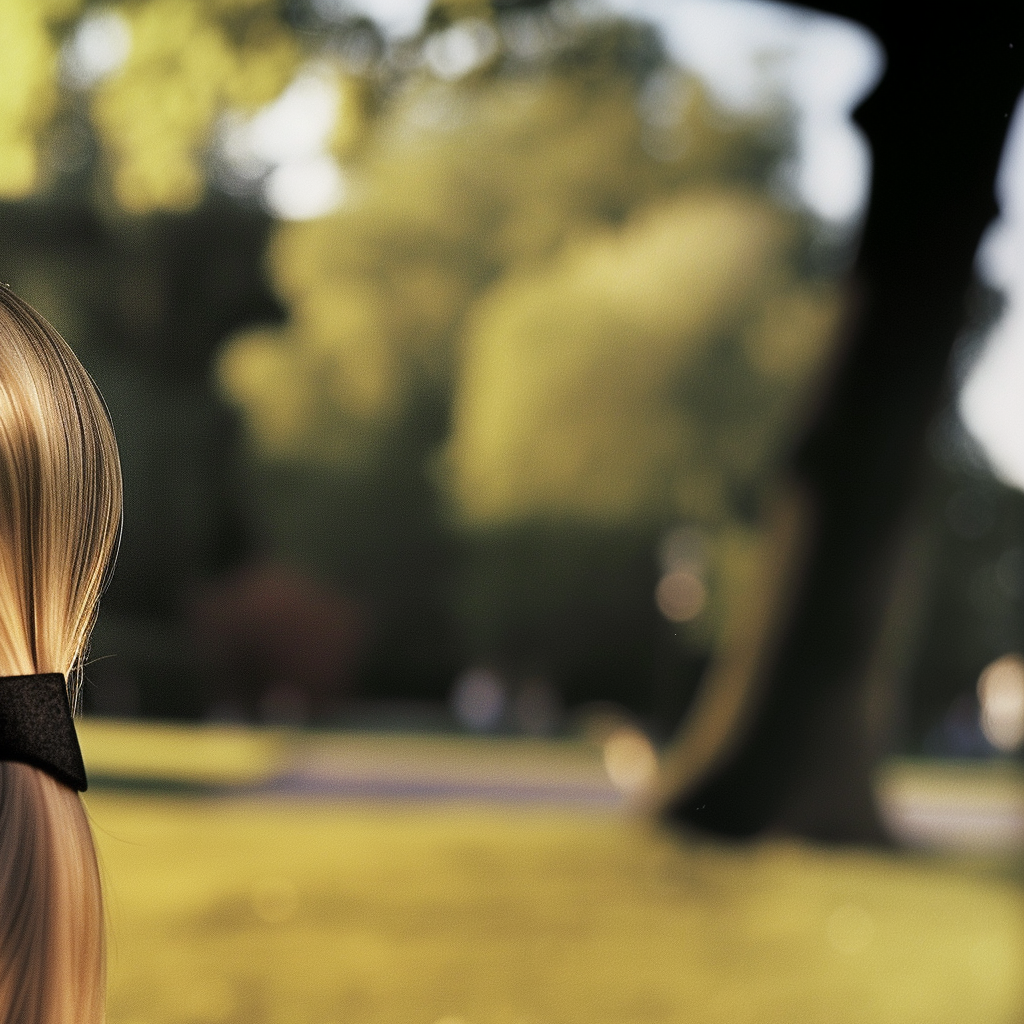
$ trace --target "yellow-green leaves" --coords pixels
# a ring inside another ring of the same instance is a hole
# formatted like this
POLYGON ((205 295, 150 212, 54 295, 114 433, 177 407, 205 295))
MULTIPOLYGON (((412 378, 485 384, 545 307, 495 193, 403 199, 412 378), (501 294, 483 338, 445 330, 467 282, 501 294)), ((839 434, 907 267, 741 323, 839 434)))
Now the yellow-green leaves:
POLYGON ((206 174, 204 161, 217 117, 228 104, 251 108, 271 100, 284 86, 297 65, 299 53, 294 36, 268 15, 258 14, 236 32, 218 18, 219 8, 192 0, 148 0, 117 8, 127 21, 131 40, 130 51, 122 68, 98 87, 92 101, 92 117, 109 159, 114 194, 120 206, 132 213, 193 208, 203 196, 206 174))
POLYGON ((0 5, 0 90, 0 200, 19 199, 31 194, 39 183, 40 175, 38 144, 39 136, 52 114, 57 96, 57 48, 50 20, 68 16, 77 4, 70 2, 41 3, 36 0, 1 0, 0 5))
MULTIPOLYGON (((459 426, 452 448, 460 515, 506 517, 526 510, 521 504, 498 511, 503 490, 520 488, 507 473, 480 490, 468 481, 502 444, 528 445, 540 421, 519 437, 500 437, 514 409, 488 403, 489 351, 514 334, 502 358, 518 360, 507 380, 540 372, 527 355, 548 336, 559 339, 550 350, 551 360, 571 360, 581 372, 621 348, 622 330, 644 334, 650 376, 677 365, 686 346, 700 346, 706 326, 735 316, 735 290, 761 278, 785 232, 782 216, 748 190, 707 187, 744 146, 740 127, 714 124, 698 89, 691 88, 679 112, 692 136, 686 156, 669 161, 647 151, 641 102, 630 79, 613 66, 595 82, 567 73, 444 84, 420 73, 412 74, 377 118, 352 171, 352 198, 332 217, 279 227, 269 257, 273 280, 292 317, 274 337, 294 381, 264 397, 236 385, 248 354, 263 366, 266 332, 234 338, 225 351, 221 381, 226 393, 246 413, 258 451, 317 461, 328 451, 345 464, 373 455, 374 436, 383 437, 424 385, 454 394, 459 426), (267 434, 285 394, 297 396, 288 437, 267 434), (574 335, 553 324, 567 317, 574 335), (600 321, 589 335, 584 317, 600 321)), ((606 481, 619 498, 577 500, 563 511, 616 519, 649 502, 649 486, 634 490, 637 474, 649 480, 677 457, 686 430, 685 415, 661 406, 664 422, 644 427, 606 409, 604 426, 590 425, 623 449, 611 459, 617 467, 638 459, 630 432, 647 429, 642 455, 651 465, 606 481)), ((550 508, 550 487, 536 510, 550 508)), ((529 401, 558 401, 554 391, 529 401)), ((596 391, 589 399, 592 411, 602 400, 596 391)), ((670 491, 671 475, 658 486, 670 491)))
POLYGON ((460 507, 473 522, 493 522, 546 513, 616 524, 668 511, 674 485, 699 458, 700 427, 675 398, 674 386, 680 375, 692 370, 697 355, 742 321, 754 303, 763 302, 784 257, 788 233, 785 219, 764 202, 744 193, 701 192, 644 211, 619 232, 605 231, 570 244, 553 264, 528 277, 514 278, 481 301, 466 339, 463 367, 457 387, 450 452, 452 479, 460 507))
MULTIPOLYGON (((811 385, 832 346, 838 304, 834 288, 806 271, 807 221, 780 200, 771 168, 784 151, 784 126, 718 114, 694 79, 667 62, 641 75, 623 56, 635 25, 608 21, 563 61, 540 61, 527 73, 493 64, 451 82, 432 72, 428 58, 399 77, 347 165, 351 187, 346 202, 329 217, 277 227, 269 256, 272 280, 289 316, 284 326, 247 332, 227 341, 218 366, 222 391, 244 416, 254 463, 318 478, 382 479, 396 469, 436 487, 438 521, 501 558, 507 540, 518 570, 532 558, 531 584, 482 583, 465 602, 466 618, 533 613, 561 585, 568 602, 586 600, 573 569, 541 567, 541 560, 574 536, 652 537, 679 523, 696 526, 708 541, 707 610, 686 628, 703 643, 713 642, 753 562, 766 496, 792 442, 811 385)), ((412 515, 399 506, 383 515, 412 515)))

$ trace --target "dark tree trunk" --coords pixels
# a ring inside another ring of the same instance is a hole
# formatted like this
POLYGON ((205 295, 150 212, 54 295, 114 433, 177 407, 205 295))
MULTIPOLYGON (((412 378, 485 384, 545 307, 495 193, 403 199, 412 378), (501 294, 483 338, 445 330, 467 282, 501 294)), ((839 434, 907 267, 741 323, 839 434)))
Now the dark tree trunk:
POLYGON ((792 466, 812 508, 805 567, 792 608, 774 642, 760 701, 741 736, 704 777, 681 789, 669 804, 669 818, 721 834, 744 837, 772 828, 826 840, 872 841, 881 837, 871 793, 872 752, 864 714, 869 657, 881 624, 899 541, 920 473, 926 432, 944 393, 950 351, 960 328, 979 238, 997 213, 993 184, 1011 111, 1024 84, 1024 6, 1015 3, 901 4, 823 3, 814 6, 859 21, 877 34, 887 51, 887 70, 879 87, 856 114, 875 155, 873 188, 855 276, 861 300, 853 342, 826 401, 792 466))

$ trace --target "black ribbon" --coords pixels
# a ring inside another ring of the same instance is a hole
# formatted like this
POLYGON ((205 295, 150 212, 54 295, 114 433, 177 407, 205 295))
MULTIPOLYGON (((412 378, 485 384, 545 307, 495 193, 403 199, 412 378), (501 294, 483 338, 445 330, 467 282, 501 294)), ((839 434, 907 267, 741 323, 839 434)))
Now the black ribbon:
POLYGON ((58 672, 32 675, 0 677, 0 761, 14 761, 31 765, 44 771, 63 784, 77 791, 87 790, 87 780, 70 706, 64 676, 58 672))

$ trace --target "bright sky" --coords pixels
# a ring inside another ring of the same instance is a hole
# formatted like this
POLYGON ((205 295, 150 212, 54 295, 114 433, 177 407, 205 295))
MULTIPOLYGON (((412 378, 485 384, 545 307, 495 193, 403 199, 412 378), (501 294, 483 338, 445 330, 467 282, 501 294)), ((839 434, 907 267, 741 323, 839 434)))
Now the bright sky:
MULTIPOLYGON (((682 66, 701 76, 722 106, 738 111, 754 111, 782 103, 796 111, 797 153, 786 182, 792 196, 827 222, 849 224, 862 214, 870 188, 871 154, 850 114, 875 85, 884 69, 884 54, 875 37, 855 23, 794 6, 751 0, 597 0, 607 10, 646 20, 659 27, 668 50, 682 66)), ((1008 305, 961 392, 959 406, 964 421, 985 450, 996 473, 1007 482, 1024 489, 1024 101, 1014 114, 997 184, 1001 216, 988 231, 978 254, 979 274, 1007 295, 1008 305)), ((290 220, 326 214, 345 198, 345 177, 326 149, 337 111, 336 85, 322 68, 306 67, 280 98, 249 120, 238 118, 222 126, 224 156, 240 176, 264 175, 265 200, 275 215, 290 220)), ((116 70, 127 56, 131 43, 127 22, 115 13, 100 11, 86 17, 62 54, 63 73, 74 86, 84 89, 116 70)), ((414 35, 422 26, 430 0, 314 0, 327 18, 358 11, 374 19, 393 39, 414 35)), ((481 46, 481 40, 450 30, 426 56, 443 71, 459 56, 454 44, 481 46)))
MULTIPOLYGON (((654 23, 661 29, 667 47, 679 63, 704 79, 722 105, 737 111, 761 109, 782 102, 797 110, 798 151, 790 185, 797 198, 826 221, 845 223, 857 217, 864 208, 870 181, 870 151, 849 114, 878 81, 885 63, 882 48, 869 32, 852 22, 786 4, 736 0, 599 0, 600 7, 654 23)), ((394 36, 413 35, 421 26, 429 0, 318 0, 325 9, 341 6, 367 14, 394 36)))
MULTIPOLYGON (((667 48, 679 63, 702 78, 723 106, 738 111, 752 111, 782 104, 796 111, 797 153, 785 183, 792 195, 826 221, 848 224, 862 212, 869 188, 871 152, 849 114, 878 80, 884 63, 881 47, 870 33, 851 22, 788 5, 747 0, 592 0, 590 10, 621 13, 651 22, 661 30, 667 48)), ((306 67, 283 95, 254 118, 225 123, 222 144, 226 160, 242 178, 266 172, 265 198, 273 212, 285 219, 315 217, 330 211, 344 197, 344 177, 324 147, 338 109, 335 87, 319 69, 306 67)), ((122 16, 101 10, 86 17, 63 52, 63 72, 73 84, 84 89, 118 69, 132 46, 128 24, 122 16)), ((430 0, 313 0, 326 18, 342 17, 355 12, 370 16, 394 39, 415 35, 423 23, 430 0)), ((443 78, 470 69, 494 41, 477 37, 487 26, 480 22, 473 33, 457 25, 428 44, 427 59, 443 78)))
POLYGON ((788 5, 747 0, 604 0, 609 9, 652 22, 661 29, 666 46, 678 63, 702 77, 723 107, 739 111, 754 111, 782 103, 796 110, 798 150, 790 184, 797 198, 826 221, 846 223, 863 212, 870 185, 870 152, 866 140, 849 115, 876 84, 884 68, 884 53, 873 35, 854 22, 788 5))
POLYGON ((1006 311, 989 335, 981 354, 962 389, 959 402, 960 413, 970 431, 981 444, 998 476, 1011 485, 1024 489, 1024 103, 1021 99, 1012 118, 996 184, 1001 216, 988 230, 979 249, 977 267, 980 276, 990 284, 1002 290, 1007 298, 1006 311))
MULTIPOLYGON (((748 0, 603 0, 600 7, 653 23, 661 29, 666 46, 678 62, 704 79, 721 104, 736 111, 751 111, 782 103, 797 110, 798 151, 790 185, 797 198, 822 218, 837 223, 849 222, 863 211, 870 183, 870 153, 864 138, 849 116, 852 110, 877 82, 885 65, 882 48, 868 31, 852 22, 789 5, 748 0)), ((420 28, 428 0, 344 0, 346 7, 368 14, 395 36, 410 35, 420 28)), ((319 0, 324 6, 340 4, 342 0, 319 0)))

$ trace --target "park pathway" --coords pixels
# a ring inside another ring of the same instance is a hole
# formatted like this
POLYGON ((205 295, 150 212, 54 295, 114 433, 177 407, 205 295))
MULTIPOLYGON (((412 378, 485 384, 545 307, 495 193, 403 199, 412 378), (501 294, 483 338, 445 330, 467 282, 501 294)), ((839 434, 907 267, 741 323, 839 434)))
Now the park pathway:
MULTIPOLYGON (((365 732, 342 733, 215 726, 192 726, 86 719, 78 727, 92 787, 99 789, 137 790, 241 798, 347 801, 455 802, 493 804, 543 805, 622 814, 635 804, 611 782, 599 745, 578 740, 553 740, 365 732)), ((944 762, 901 759, 888 762, 879 774, 878 797, 884 819, 896 841, 905 847, 983 853, 1024 852, 1024 771, 1018 762, 944 762)))

